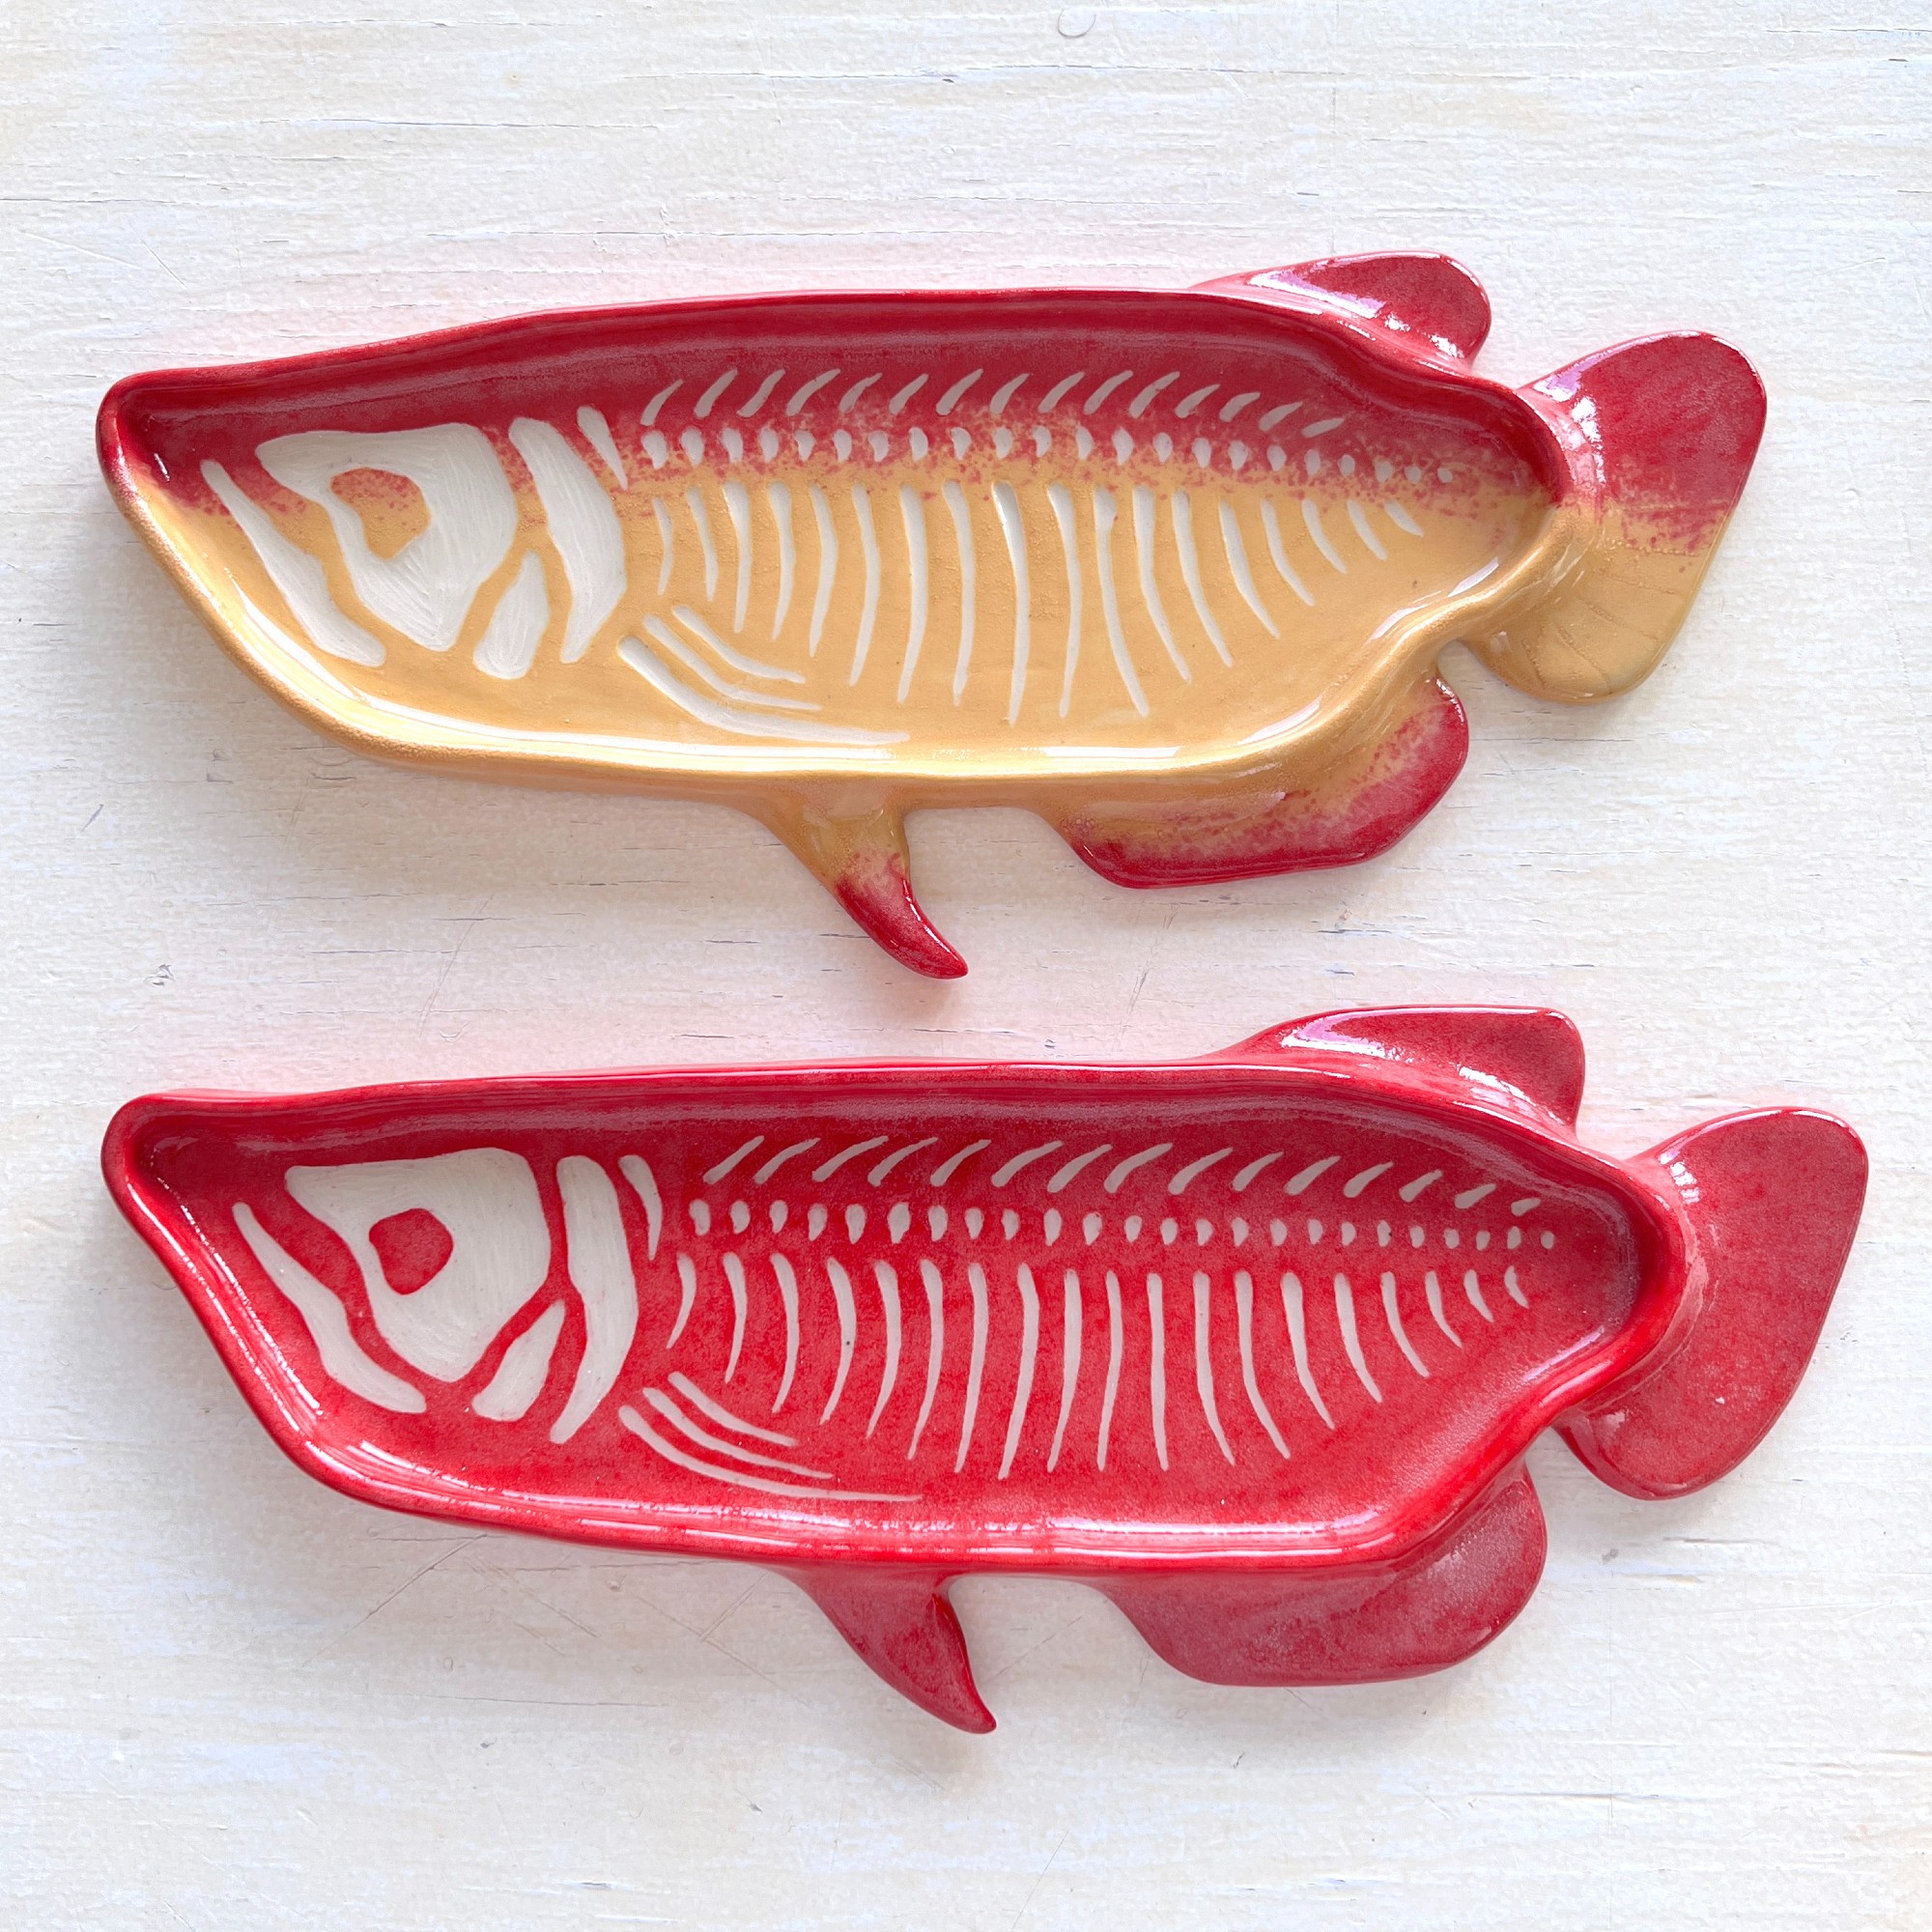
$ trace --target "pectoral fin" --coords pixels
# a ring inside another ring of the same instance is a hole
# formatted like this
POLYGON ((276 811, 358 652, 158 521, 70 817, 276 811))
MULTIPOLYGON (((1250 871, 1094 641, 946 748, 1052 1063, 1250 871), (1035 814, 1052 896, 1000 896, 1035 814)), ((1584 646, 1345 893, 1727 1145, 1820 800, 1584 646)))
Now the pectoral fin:
POLYGON ((1314 1577, 1219 1573, 1134 1577, 1099 1583, 1157 1654, 1181 1672, 1210 1683, 1248 1686, 1296 1686, 1378 1681, 1421 1674, 1459 1662, 1494 1638, 1523 1607, 1540 1576, 1548 1541, 1542 1513, 1529 1478, 1520 1465, 1508 1472, 1449 1536, 1405 1562, 1314 1577))
POLYGON ((903 820, 896 810, 873 802, 827 809, 807 801, 761 813, 768 825, 833 894, 861 927, 892 956, 915 972, 940 979, 961 978, 968 970, 962 956, 932 927, 913 895, 903 820))
POLYGON ((829 1566, 786 1573, 811 1597, 857 1654, 884 1681, 931 1715, 962 1730, 974 1733, 991 1732, 995 1721, 976 1691, 962 1631, 946 1593, 948 1579, 934 1573, 829 1566))

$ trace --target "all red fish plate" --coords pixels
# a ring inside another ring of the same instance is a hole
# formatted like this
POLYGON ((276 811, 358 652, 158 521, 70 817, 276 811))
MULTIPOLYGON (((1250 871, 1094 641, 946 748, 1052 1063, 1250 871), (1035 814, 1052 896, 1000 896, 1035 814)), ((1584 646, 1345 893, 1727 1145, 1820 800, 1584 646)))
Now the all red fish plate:
POLYGON ((903 1063, 616 1073, 379 1088, 310 1096, 157 1095, 129 1103, 109 1127, 102 1163, 117 1203, 175 1276, 264 1425, 301 1466, 350 1495, 395 1509, 628 1548, 723 1555, 781 1567, 810 1592, 876 1672, 948 1722, 988 1729, 946 1587, 962 1571, 1038 1572, 1091 1581, 1179 1669, 1218 1683, 1308 1684, 1404 1676, 1458 1662, 1506 1627, 1538 1580, 1546 1536, 1523 1453, 1551 1425, 1604 1480, 1634 1495, 1674 1495, 1725 1474, 1771 1428, 1808 1360, 1854 1236, 1867 1170, 1858 1138, 1829 1116, 1786 1108, 1721 1118, 1628 1161, 1578 1145, 1581 1042, 1562 1016, 1536 1009, 1406 1009, 1321 1014, 1195 1061, 1151 1065, 903 1063))
POLYGON ((916 808, 1008 804, 1038 811, 1099 873, 1131 887, 1226 879, 1362 860, 1394 842, 1442 796, 1467 753, 1465 717, 1435 667, 1459 639, 1522 690, 1568 702, 1605 698, 1647 676, 1678 631, 1747 479, 1764 420, 1763 387, 1742 355, 1703 333, 1657 335, 1590 355, 1517 391, 1473 374, 1490 309, 1474 278, 1443 257, 1377 255, 1230 276, 1189 291, 1027 290, 783 295, 531 317, 279 362, 130 376, 101 405, 99 455, 121 505, 227 650, 286 704, 359 750, 463 776, 672 793, 730 803, 765 821, 895 958, 937 977, 966 970, 914 899, 902 819, 916 808))

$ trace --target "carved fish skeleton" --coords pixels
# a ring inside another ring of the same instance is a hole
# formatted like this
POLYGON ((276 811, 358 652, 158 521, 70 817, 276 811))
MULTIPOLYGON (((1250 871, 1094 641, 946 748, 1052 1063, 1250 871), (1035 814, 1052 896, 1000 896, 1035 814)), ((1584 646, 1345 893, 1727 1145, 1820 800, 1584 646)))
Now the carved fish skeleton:
POLYGON ((902 817, 917 807, 1019 803, 1043 814, 1099 872, 1133 886, 1238 877, 1363 859, 1397 839, 1440 797, 1466 754, 1466 723, 1435 662, 1459 639, 1522 690, 1566 701, 1606 697, 1644 677, 1675 636, 1745 481, 1763 423, 1762 385, 1739 355, 1704 334, 1662 335, 1603 352, 1515 392, 1469 372, 1489 323, 1481 287, 1441 257, 1367 256, 1236 277, 1181 292, 1071 291, 782 296, 536 317, 279 362, 130 377, 101 405, 100 456, 119 501, 223 644, 280 699, 357 749, 469 776, 671 792, 732 803, 769 824, 895 957, 939 977, 965 970, 912 897, 902 817))
POLYGON ((1321 1683, 1400 1676, 1453 1663, 1503 1629, 1535 1587, 1546 1540, 1523 1452, 1551 1424, 1601 1477, 1634 1495, 1675 1495, 1726 1473, 1769 1429, 1803 1375, 1843 1264, 1863 1200, 1864 1151, 1841 1122, 1792 1108, 1719 1119, 1622 1162, 1577 1143, 1582 1049, 1567 1020, 1547 1011, 1412 1009, 1320 1015, 1198 1061, 1150 1066, 913 1064, 631 1073, 379 1089, 313 1097, 151 1096, 121 1111, 102 1152, 114 1196, 179 1282, 262 1421, 300 1466, 355 1497, 400 1509, 630 1548, 733 1556, 783 1568, 885 1679, 950 1723, 988 1729, 945 1586, 962 1571, 1042 1572, 1092 1581, 1179 1669, 1220 1683, 1321 1683))

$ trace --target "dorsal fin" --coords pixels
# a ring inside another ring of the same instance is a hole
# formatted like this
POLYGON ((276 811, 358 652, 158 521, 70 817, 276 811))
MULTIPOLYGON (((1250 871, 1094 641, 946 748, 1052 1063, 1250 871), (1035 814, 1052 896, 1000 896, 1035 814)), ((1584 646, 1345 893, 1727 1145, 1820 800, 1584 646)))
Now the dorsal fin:
POLYGON ((1198 285, 1202 290, 1264 299, 1299 297, 1345 309, 1377 324, 1416 350, 1464 361, 1474 358, 1490 331, 1491 312, 1487 293, 1468 270, 1447 256, 1388 252, 1332 258, 1216 279, 1198 285))
POLYGON ((1312 1047, 1356 1053, 1442 1072, 1485 1086, 1498 1086, 1571 1126, 1575 1123, 1582 1094, 1584 1065, 1581 1037, 1568 1017, 1548 1009, 1466 1007, 1344 1009, 1265 1030, 1216 1058, 1250 1058, 1312 1047))

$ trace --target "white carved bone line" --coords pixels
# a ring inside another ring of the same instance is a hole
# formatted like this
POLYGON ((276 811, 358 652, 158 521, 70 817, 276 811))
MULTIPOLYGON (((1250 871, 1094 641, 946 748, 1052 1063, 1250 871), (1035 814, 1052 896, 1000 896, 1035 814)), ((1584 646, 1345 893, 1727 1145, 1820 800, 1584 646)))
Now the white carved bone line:
POLYGON ((734 537, 736 575, 733 622, 734 633, 743 633, 748 609, 753 562, 753 530, 749 491, 741 481, 734 478, 724 481, 722 489, 734 537))
POLYGON ((230 1208, 237 1225, 259 1264, 301 1319, 326 1373, 340 1385, 376 1406, 400 1413, 423 1413, 427 1402, 419 1389, 374 1361, 355 1339, 340 1300, 321 1282, 298 1264, 268 1234, 247 1203, 237 1202, 230 1208))
POLYGON ((809 1151, 819 1144, 817 1136, 802 1139, 789 1145, 759 1167, 753 1176, 754 1184, 765 1185, 785 1163, 800 1153, 809 1151))
POLYGON ((626 637, 618 647, 618 656, 663 695, 695 719, 732 735, 777 737, 800 741, 851 746, 880 746, 904 742, 905 732, 878 732, 743 710, 705 697, 675 678, 637 637, 626 637))
POLYGON ((734 1252, 727 1252, 721 1258, 732 1300, 732 1322, 729 1351, 723 1378, 724 1382, 727 1384, 733 1379, 739 1360, 746 1332, 749 1309, 748 1282, 741 1258, 734 1252))
POLYGON ((781 1378, 772 1405, 774 1415, 781 1410, 791 1389, 796 1373, 801 1338, 798 1285, 792 1264, 786 1256, 775 1253, 771 1258, 771 1265, 779 1288, 785 1325, 785 1351, 781 1378))
POLYGON ((1253 1348, 1253 1284, 1251 1274, 1238 1270, 1235 1276, 1238 1337, 1244 1389, 1252 1408, 1277 1451, 1285 1461, 1290 1458, 1290 1451, 1259 1388, 1253 1348))
POLYGON ((943 1279, 936 1264, 928 1259, 921 1262, 921 1276, 926 1296, 928 1316, 928 1355, 923 1399, 907 1451, 908 1461, 915 1456, 932 1410, 940 1380, 944 1350, 943 1279))
POLYGON ((937 1144, 938 1136, 926 1136, 884 1156, 869 1169, 867 1178, 869 1185, 880 1186, 899 1165, 915 1153, 937 1144))
POLYGON ((1383 1271, 1380 1283, 1385 1319, 1391 1335, 1413 1371, 1424 1379, 1430 1378, 1430 1371, 1408 1339, 1400 1313, 1397 1279, 1393 1271, 1383 1271))
POLYGON ((1020 1355, 998 1479, 1004 1481, 1009 1473, 1021 1435, 1032 1390, 1038 1344, 1039 1305, 1036 1283, 1029 1266, 1023 1264, 1017 1268, 1016 1281, 1022 1306, 1022 1326, 1020 1355))
POLYGON ((765 1136, 761 1133, 753 1136, 744 1142, 733 1151, 704 1171, 701 1178, 707 1185, 713 1185, 730 1175, 745 1158, 764 1144, 765 1136))
POLYGON ((1117 518, 1117 505, 1112 492, 1095 486, 1092 494, 1092 511, 1095 541, 1096 568, 1101 594, 1102 613, 1116 668, 1138 714, 1145 719, 1150 709, 1125 639, 1120 614, 1118 586, 1114 567, 1112 539, 1117 518))
POLYGON ((1301 507, 1304 524, 1312 540, 1324 559, 1338 574, 1347 574, 1348 566, 1331 543, 1321 520, 1320 510, 1311 497, 1302 497, 1301 507))
POLYGON ((1136 485, 1131 493, 1140 587, 1147 612, 1177 671, 1183 682, 1191 682, 1191 670, 1178 647, 1155 582, 1156 499, 1154 491, 1148 485, 1136 485))
POLYGON ((1081 1364, 1082 1343, 1082 1309, 1081 1285, 1077 1273, 1070 1268, 1065 1271, 1063 1282, 1063 1383, 1061 1403, 1046 1465, 1049 1474, 1057 1468, 1076 1393, 1081 1364))
POLYGON ((638 1292, 616 1191, 605 1168, 585 1156, 570 1155, 557 1162, 556 1177, 563 1202, 567 1270, 582 1304, 586 1334, 584 1350, 568 1403, 549 1432, 553 1443, 566 1442, 596 1409, 614 1383, 635 1339, 638 1317, 638 1292))
POLYGON ((1236 1464, 1236 1458, 1223 1429, 1216 1405, 1210 1350, 1210 1321, 1211 1299, 1209 1276, 1204 1271, 1197 1271, 1193 1279, 1195 1322, 1194 1328, 1197 1392, 1205 1417, 1222 1454, 1231 1466, 1236 1464))
POLYGON ((898 493, 906 539, 910 583, 909 598, 908 634, 895 698, 902 704, 909 693, 924 639, 928 611, 928 570, 925 517, 923 497, 909 485, 902 485, 898 493))
POLYGON ((1031 650, 1031 600, 1027 534, 1021 501, 1009 483, 1003 480, 992 485, 992 498, 1008 549, 1014 586, 1014 627, 1007 724, 1010 725, 1018 722, 1031 650))
POLYGON ((519 1421, 534 1405, 548 1378, 566 1310, 560 1300, 552 1303, 531 1325, 510 1343, 488 1385, 471 1401, 472 1411, 486 1419, 502 1422, 519 1421))
POLYGON ((1313 608, 1316 600, 1288 558, 1275 502, 1271 497, 1264 497, 1261 506, 1264 526, 1271 561, 1285 583, 1306 606, 1313 608))
POLYGON ((654 497, 652 507, 661 541, 661 559, 656 592, 661 597, 668 593, 674 563, 674 525, 669 507, 662 497, 654 497))
POLYGON ((472 654, 472 661, 485 674, 510 682, 526 674, 532 664, 550 619, 550 604, 542 565, 535 552, 526 552, 515 579, 501 598, 472 654))
POLYGON ((1121 1285, 1116 1271, 1108 1270, 1105 1276, 1109 1312, 1109 1355, 1100 1420, 1096 1436, 1096 1469, 1105 1471, 1113 1415, 1116 1406, 1123 1357, 1123 1314, 1121 1285))
POLYGON ((577 411, 577 420, 580 431, 597 452, 620 489, 629 490, 628 470, 605 414, 593 407, 584 405, 577 411))
POLYGON ((690 1455, 658 1434, 635 1408, 627 1405, 618 1410, 619 1422, 672 1464, 728 1486, 789 1496, 814 1496, 833 1501, 880 1502, 904 1502, 918 1500, 915 1493, 814 1489, 765 1478, 704 1462, 690 1455))
POLYGON ((1471 1305, 1486 1322, 1493 1323, 1494 1317, 1484 1298, 1476 1270, 1470 1268, 1464 1272, 1463 1285, 1465 1294, 1471 1305))
POLYGON ((1254 580, 1236 509, 1226 497, 1217 498, 1217 510, 1224 551, 1237 592, 1272 638, 1280 639, 1279 628, 1260 595, 1254 580))
POLYGON ((681 1286, 681 1296, 678 1315, 666 1342, 667 1350, 674 1347, 684 1330, 694 1307, 697 1285, 695 1264, 691 1257, 680 1252, 676 1257, 675 1264, 681 1286))
POLYGON ((343 661, 373 668, 384 664, 387 652, 382 642, 340 611, 329 595, 322 562, 285 537, 266 514, 233 481, 221 464, 209 461, 200 466, 203 477, 249 540, 270 578, 297 622, 318 648, 343 661))
POLYGON ((816 1469, 747 1449, 710 1433, 685 1415, 664 1391, 647 1387, 643 1392, 644 1400, 680 1434, 697 1446, 755 1467, 774 1469, 818 1481, 832 1481, 832 1472, 816 1469))
POLYGON ((989 1321, 988 1290, 984 1270, 977 1262, 968 1265, 967 1273, 972 1301, 972 1333, 967 1390, 962 1416, 959 1445, 954 1466, 955 1475, 963 1469, 971 1444, 982 1384, 989 1321))
POLYGON ((1382 1395, 1368 1367, 1362 1351, 1357 1326, 1351 1281, 1347 1274, 1338 1272, 1334 1277, 1333 1286, 1337 1320, 1346 1354, 1358 1379, 1375 1402, 1381 1403, 1382 1395))
POLYGON ((609 494, 554 425, 523 416, 510 425, 509 439, 528 469, 544 511, 551 538, 563 564, 572 594, 561 653, 564 664, 581 659, 621 600, 627 582, 622 528, 609 494))
POLYGON ((881 561, 868 494, 865 488, 854 485, 847 495, 860 531, 865 575, 861 612, 848 682, 856 687, 864 670, 875 624, 880 593, 881 561))
POLYGON ((1224 667, 1232 668, 1233 660, 1226 641, 1209 607, 1201 576, 1192 520, 1192 499, 1186 490, 1176 490, 1170 497, 1170 512, 1185 585, 1199 620, 1224 667))
POLYGON ((1302 1284, 1296 1274, 1290 1270, 1281 1277, 1281 1292, 1297 1378, 1310 1403, 1324 1424, 1331 1430, 1336 1427, 1312 1376, 1309 1360, 1302 1284))
POLYGON ((880 1293, 885 1328, 885 1356, 877 1398, 865 1433, 867 1440, 873 1436, 895 1387, 901 1351, 901 1307, 896 1270, 889 1264, 881 1261, 874 1263, 874 1277, 880 1293))
POLYGON ((840 1337, 840 1351, 835 1380, 820 1419, 821 1426, 830 1420, 842 1395, 852 1363, 857 1338, 856 1307, 849 1275, 837 1260, 828 1259, 825 1264, 826 1272, 833 1291, 840 1337))
POLYGON ((1146 1283, 1150 1330, 1149 1369, 1151 1435, 1159 1465, 1164 1473, 1168 1468, 1166 1427, 1165 1331, 1163 1309, 1163 1283, 1160 1274, 1149 1273, 1146 1283))
POLYGON ((703 683, 724 697, 760 709, 804 712, 816 711, 819 707, 810 701, 758 692, 729 682, 721 676, 690 646, 677 637, 660 617, 653 613, 644 618, 644 628, 651 638, 703 683))
POLYGON ((796 1438, 747 1421, 706 1394, 682 1371, 672 1371, 668 1379, 692 1405, 712 1421, 738 1434, 781 1447, 796 1447, 796 1438))

